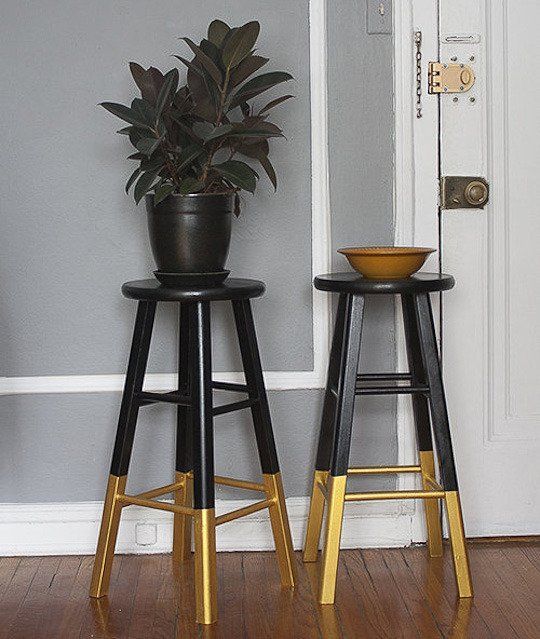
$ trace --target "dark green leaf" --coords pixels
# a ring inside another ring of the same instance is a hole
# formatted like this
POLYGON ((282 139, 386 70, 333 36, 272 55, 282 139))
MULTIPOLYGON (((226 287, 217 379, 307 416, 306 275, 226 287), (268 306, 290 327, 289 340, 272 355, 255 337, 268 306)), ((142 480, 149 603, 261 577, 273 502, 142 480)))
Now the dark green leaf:
POLYGON ((137 152, 127 157, 129 158, 126 159, 135 160, 142 160, 146 157, 141 153, 137 152))
POLYGON ((194 61, 190 61, 183 57, 178 55, 172 55, 180 61, 189 69, 190 69, 202 77, 203 77, 203 72, 200 66, 197 65, 194 61))
POLYGON ((274 168, 269 159, 267 155, 262 154, 258 159, 273 185, 275 190, 277 190, 277 177, 274 168))
POLYGON ((163 167, 165 163, 164 159, 162 155, 158 153, 149 158, 144 156, 141 162, 141 167, 142 171, 152 171, 158 173, 163 167))
POLYGON ((228 137, 264 138, 279 137, 283 137, 282 131, 275 125, 269 122, 260 122, 251 127, 243 125, 235 125, 233 130, 228 137))
POLYGON ((160 139, 146 137, 139 140, 136 146, 139 151, 144 154, 148 157, 150 157, 158 147, 161 141, 160 139))
POLYGON ((217 117, 216 110, 212 94, 209 90, 205 80, 191 69, 189 69, 187 74, 188 86, 194 102, 193 113, 204 120, 212 123, 216 121, 217 117))
POLYGON ((268 112, 269 110, 282 103, 289 99, 293 98, 295 96, 290 95, 286 95, 279 98, 277 98, 268 103, 264 108, 259 111, 259 115, 263 115, 261 114, 268 112))
POLYGON ((131 104, 131 109, 147 126, 152 127, 154 126, 156 115, 155 109, 145 100, 140 98, 135 98, 131 104))
POLYGON ((131 124, 148 130, 150 128, 137 113, 133 112, 132 109, 124 105, 108 102, 104 102, 99 105, 108 111, 123 120, 131 124))
POLYGON ((293 79, 289 73, 283 72, 271 72, 256 77, 250 80, 243 85, 234 96, 228 108, 233 108, 267 90, 279 84, 293 79))
POLYGON ((124 135, 128 135, 128 136, 133 132, 134 128, 133 126, 127 126, 129 127, 125 127, 117 131, 117 133, 124 135))
POLYGON ((260 24, 256 21, 252 21, 239 28, 227 38, 223 48, 223 61, 226 67, 230 69, 238 65, 251 51, 258 37, 260 30, 260 24))
POLYGON ((237 186, 252 193, 253 193, 256 187, 258 175, 251 167, 242 161, 234 160, 230 160, 217 165, 213 165, 212 169, 230 181, 237 186))
POLYGON ((183 195, 200 191, 204 187, 203 183, 196 179, 191 177, 186 177, 182 182, 179 189, 178 188, 178 193, 183 195))
POLYGON ((265 65, 268 61, 268 59, 260 56, 248 56, 242 60, 235 70, 231 73, 230 82, 231 87, 235 87, 242 83, 250 76, 265 65))
POLYGON ((161 184, 156 188, 154 198, 154 204, 157 205, 162 201, 169 195, 174 192, 175 188, 174 184, 163 183, 165 184, 161 184))
POLYGON ((158 69, 151 67, 147 70, 146 70, 135 62, 130 62, 130 69, 135 82, 140 90, 143 98, 149 102, 152 106, 156 106, 157 97, 164 80, 164 76, 158 69))
POLYGON ((226 36, 229 32, 230 28, 227 24, 220 20, 216 19, 209 25, 208 32, 208 40, 218 47, 222 47, 221 46, 226 36))
POLYGON ((129 190, 135 181, 139 176, 142 172, 140 167, 134 171, 128 180, 126 184, 125 189, 126 195, 129 191, 129 190))
POLYGON ((177 90, 179 78, 178 70, 175 68, 168 72, 165 76, 165 80, 160 90, 156 104, 156 117, 159 117, 165 108, 169 106, 173 97, 177 90))
POLYGON ((157 173, 154 171, 148 171, 143 173, 139 178, 135 186, 134 193, 135 202, 138 204, 140 201, 152 187, 157 177, 157 173))
POLYGON ((200 145, 196 144, 192 144, 184 149, 178 157, 177 160, 177 165, 176 169, 180 172, 187 167, 197 158, 204 153, 204 149, 200 145))
POLYGON ((198 46, 188 38, 182 38, 188 45, 195 54, 196 58, 219 87, 223 81, 222 74, 212 59, 198 46))
POLYGON ((232 124, 226 124, 215 128, 215 129, 206 136, 205 135, 204 141, 207 142, 214 139, 224 136, 233 131, 234 127, 232 124))

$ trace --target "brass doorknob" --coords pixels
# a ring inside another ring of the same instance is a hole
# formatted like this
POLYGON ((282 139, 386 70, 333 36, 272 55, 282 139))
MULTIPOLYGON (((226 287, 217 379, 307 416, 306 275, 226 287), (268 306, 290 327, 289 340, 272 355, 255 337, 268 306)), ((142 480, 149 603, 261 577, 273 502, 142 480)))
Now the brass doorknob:
POLYGON ((488 196, 488 188, 486 184, 480 181, 475 180, 470 182, 465 189, 464 196, 466 200, 470 205, 475 206, 481 205, 487 202, 488 196))

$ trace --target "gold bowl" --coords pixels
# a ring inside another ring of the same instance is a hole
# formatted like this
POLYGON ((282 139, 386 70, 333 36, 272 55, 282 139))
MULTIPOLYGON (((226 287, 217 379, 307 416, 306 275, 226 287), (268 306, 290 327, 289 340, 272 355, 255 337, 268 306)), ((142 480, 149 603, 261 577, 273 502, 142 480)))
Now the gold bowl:
POLYGON ((437 249, 417 247, 358 247, 339 249, 338 252, 345 255, 353 269, 360 273, 366 278, 377 279, 402 279, 408 277, 420 269, 429 255, 437 249))

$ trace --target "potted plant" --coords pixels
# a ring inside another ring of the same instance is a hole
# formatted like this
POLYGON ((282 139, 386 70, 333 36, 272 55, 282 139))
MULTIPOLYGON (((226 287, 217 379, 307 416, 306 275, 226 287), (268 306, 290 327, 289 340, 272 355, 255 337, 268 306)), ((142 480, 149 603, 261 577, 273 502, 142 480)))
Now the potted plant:
POLYGON ((187 82, 179 87, 179 72, 176 67, 164 74, 154 67, 146 69, 134 62, 130 62, 131 73, 141 95, 128 106, 104 101, 101 106, 129 124, 117 132, 127 136, 137 151, 128 157, 139 164, 126 183, 126 193, 132 188, 136 204, 145 196, 151 246, 158 269, 155 276, 162 280, 224 280, 228 273, 224 269, 229 249, 232 213, 239 214, 239 192, 243 190, 254 193, 259 175, 251 164, 259 163, 276 189, 277 183, 276 173, 269 159, 269 138, 284 137, 281 129, 268 120, 269 111, 293 96, 285 95, 255 106, 253 100, 268 90, 293 78, 289 73, 278 71, 256 74, 270 60, 255 53, 254 49, 261 27, 255 20, 234 29, 218 19, 209 25, 207 37, 197 45, 188 38, 183 38, 193 54, 192 59, 174 55, 187 69, 187 82))

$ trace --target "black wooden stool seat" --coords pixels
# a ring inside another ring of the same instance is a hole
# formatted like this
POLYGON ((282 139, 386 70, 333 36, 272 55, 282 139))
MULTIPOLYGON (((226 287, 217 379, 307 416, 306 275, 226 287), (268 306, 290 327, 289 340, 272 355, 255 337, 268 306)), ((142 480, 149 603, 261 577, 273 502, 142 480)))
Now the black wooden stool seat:
POLYGON ((334 603, 343 511, 346 502, 397 499, 423 499, 425 508, 430 556, 441 556, 443 548, 438 500, 444 500, 448 516, 450 538, 460 598, 473 596, 448 417, 430 298, 430 293, 448 290, 454 286, 454 277, 442 274, 418 273, 406 279, 392 280, 372 280, 351 272, 321 275, 314 279, 316 289, 340 294, 332 343, 304 552, 304 561, 316 561, 325 508, 327 512, 319 595, 319 603, 334 603), (355 397, 367 395, 396 395, 411 394, 419 455, 418 463, 407 466, 349 468, 349 458, 355 397), (358 373, 365 295, 399 294, 403 312, 409 371, 403 372, 358 373), (350 493, 346 491, 347 478, 352 475, 374 475, 417 472, 422 484, 422 490, 375 491, 350 493), (436 477, 433 438, 437 450, 440 467, 440 484, 436 477))
POLYGON ((343 293, 360 295, 375 294, 413 294, 445 291, 453 288, 455 281, 453 277, 445 274, 427 273, 417 273, 407 278, 382 280, 366 278, 355 272, 326 274, 315 277, 314 282, 315 288, 329 292, 343 293))
POLYGON ((265 292, 265 284, 257 280, 230 278, 221 284, 210 287, 172 287, 164 286, 154 279, 141 280, 128 282, 122 286, 122 292, 125 297, 137 300, 172 302, 228 301, 247 299, 259 297, 265 292))
POLYGON ((126 297, 138 300, 138 309, 104 507, 90 591, 91 597, 101 597, 107 594, 122 507, 135 505, 174 512, 173 545, 173 561, 184 561, 191 557, 191 524, 194 524, 196 612, 198 622, 206 625, 217 621, 216 526, 267 508, 275 542, 282 585, 294 588, 295 565, 284 495, 250 301, 264 293, 265 285, 258 280, 228 279, 222 285, 207 287, 165 287, 153 279, 125 283, 121 290, 126 297), (157 403, 165 403, 177 406, 176 476, 174 482, 136 495, 126 494, 126 485, 139 409, 157 403), (213 417, 247 408, 251 410, 262 474, 261 483, 214 475, 213 417), (166 392, 146 392, 143 387, 157 302, 177 302, 180 310, 179 331, 179 372, 177 389, 166 392), (245 384, 212 380, 210 310, 213 301, 231 301, 245 377, 245 384), (215 516, 215 484, 263 493, 263 498, 237 510, 215 516), (246 399, 214 406, 213 390, 245 393, 246 399), (174 495, 174 504, 155 500, 168 494, 174 495))

